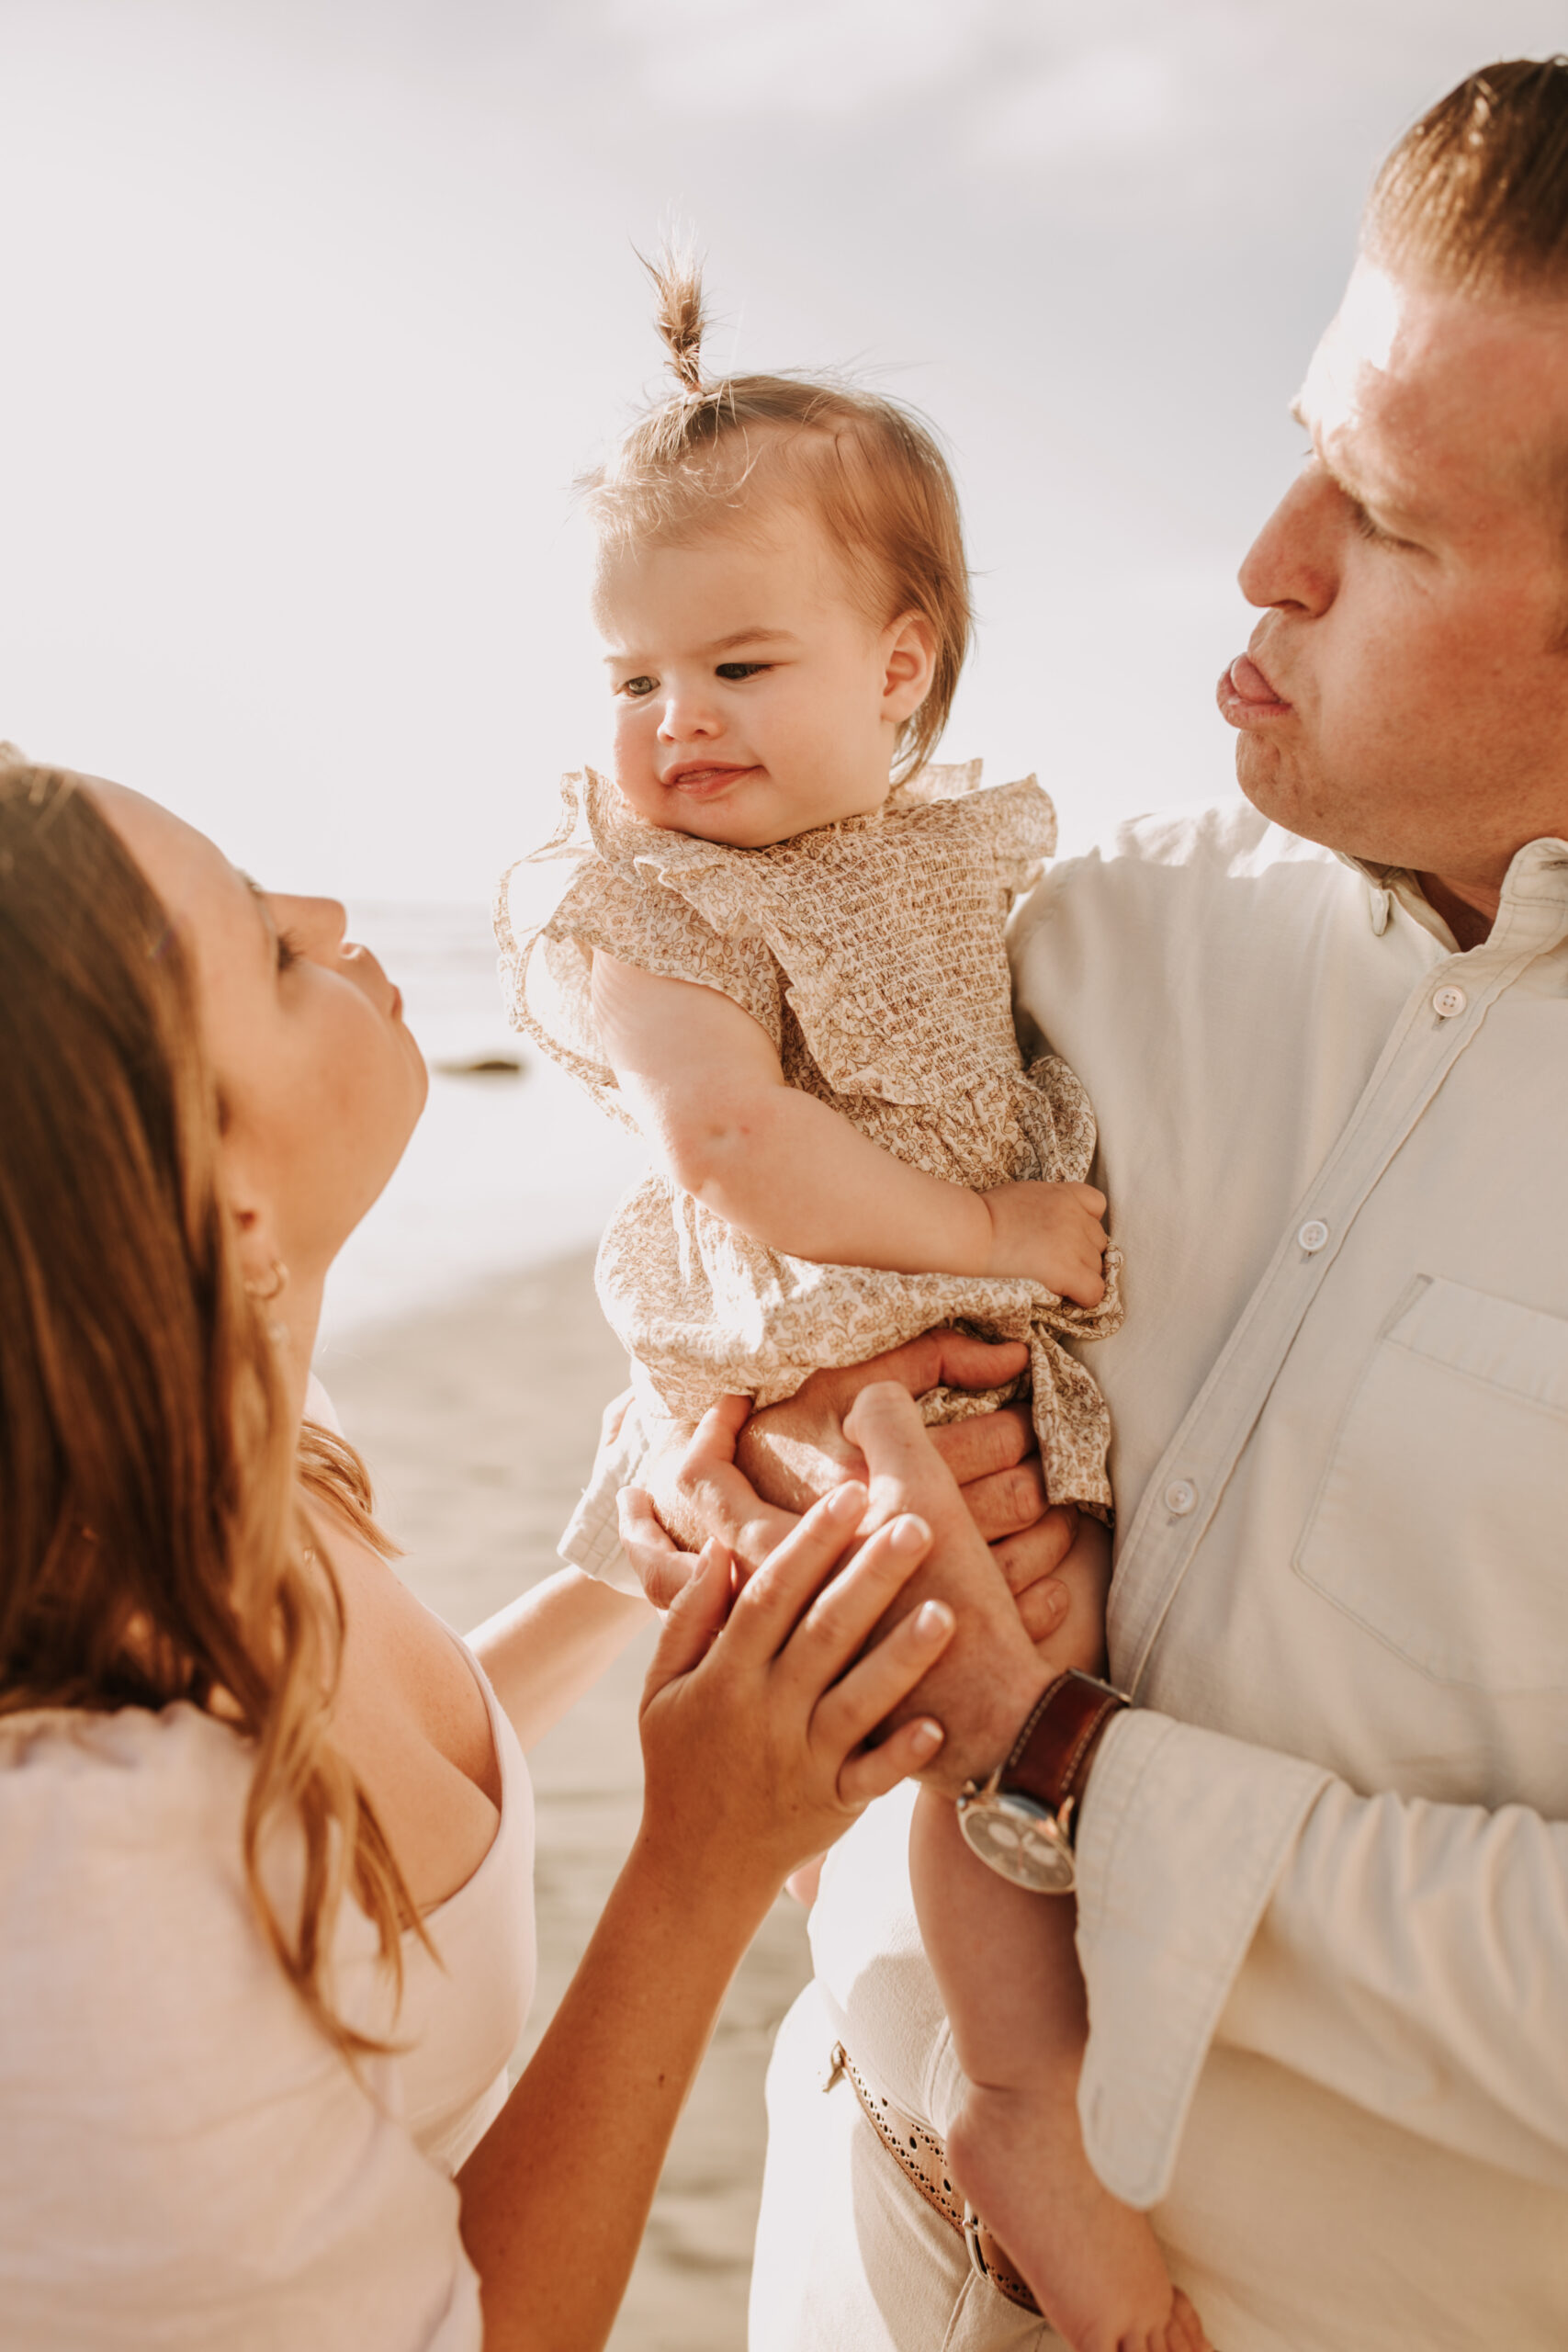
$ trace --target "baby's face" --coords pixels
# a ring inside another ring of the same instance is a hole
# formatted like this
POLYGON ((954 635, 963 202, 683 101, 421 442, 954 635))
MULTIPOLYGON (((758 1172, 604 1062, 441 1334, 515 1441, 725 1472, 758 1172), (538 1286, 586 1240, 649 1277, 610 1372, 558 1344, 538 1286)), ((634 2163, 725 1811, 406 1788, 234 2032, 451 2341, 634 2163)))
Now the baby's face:
POLYGON ((593 611, 604 640, 615 710, 615 779, 637 814, 660 827, 736 846, 761 846, 878 807, 886 797, 898 729, 930 685, 931 629, 919 616, 898 619, 879 629, 852 600, 840 560, 814 514, 782 503, 740 529, 717 527, 683 545, 655 544, 607 552, 599 568, 593 611))

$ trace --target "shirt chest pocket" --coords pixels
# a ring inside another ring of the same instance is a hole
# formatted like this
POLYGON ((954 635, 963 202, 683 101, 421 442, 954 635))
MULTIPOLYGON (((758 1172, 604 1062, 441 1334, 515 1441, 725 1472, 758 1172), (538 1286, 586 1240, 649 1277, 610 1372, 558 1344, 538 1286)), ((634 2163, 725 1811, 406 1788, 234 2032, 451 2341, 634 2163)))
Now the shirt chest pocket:
POLYGON ((1435 1277, 1419 1276, 1376 1344, 1342 1420, 1293 1564, 1303 1579, 1434 1680, 1495 1690, 1568 1688, 1568 1321, 1435 1277))

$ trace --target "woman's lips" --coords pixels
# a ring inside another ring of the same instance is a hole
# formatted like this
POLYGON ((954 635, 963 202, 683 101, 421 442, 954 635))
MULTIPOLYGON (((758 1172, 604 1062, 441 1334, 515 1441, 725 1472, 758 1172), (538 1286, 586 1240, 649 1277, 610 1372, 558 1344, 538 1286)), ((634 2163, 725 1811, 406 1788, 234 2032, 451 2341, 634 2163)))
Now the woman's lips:
POLYGON ((1241 727, 1292 711, 1292 706, 1277 693, 1268 677, 1250 655, 1244 652, 1235 657, 1217 684, 1217 700, 1222 714, 1231 725, 1241 727))

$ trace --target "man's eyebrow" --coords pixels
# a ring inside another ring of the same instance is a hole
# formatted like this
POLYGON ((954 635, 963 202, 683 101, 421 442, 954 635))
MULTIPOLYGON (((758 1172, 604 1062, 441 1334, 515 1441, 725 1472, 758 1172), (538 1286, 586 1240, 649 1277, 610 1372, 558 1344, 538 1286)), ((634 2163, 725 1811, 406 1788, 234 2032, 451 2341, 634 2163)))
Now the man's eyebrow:
POLYGON ((1361 509, 1375 508, 1378 513, 1403 523, 1418 519, 1419 510, 1393 485, 1377 492, 1354 479, 1340 463, 1331 463, 1325 455, 1303 403, 1304 395, 1299 394, 1292 401, 1288 414, 1308 435, 1316 461, 1346 497, 1361 509))

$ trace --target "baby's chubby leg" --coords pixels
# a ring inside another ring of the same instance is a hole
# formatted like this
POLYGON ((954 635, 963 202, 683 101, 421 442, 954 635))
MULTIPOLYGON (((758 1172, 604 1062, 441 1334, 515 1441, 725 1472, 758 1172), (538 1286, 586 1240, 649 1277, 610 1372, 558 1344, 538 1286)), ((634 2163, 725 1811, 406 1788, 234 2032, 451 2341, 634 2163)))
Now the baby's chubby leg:
POLYGON ((947 2141, 951 2176, 1027 2278, 1043 2310, 1076 2352, 1201 2352, 1206 2339, 1187 2299, 1172 2287, 1145 2217, 1111 2197, 1091 2170, 1083 2148, 1076 2102, 1087 2030, 1086 1999, 1075 1946, 1075 1905, 1069 1897, 1033 1894, 1009 1883, 974 1855, 963 1839, 952 1801, 924 1790, 917 1802, 911 1833, 911 1879, 925 1946, 942 1991, 968 2088, 947 2141))

